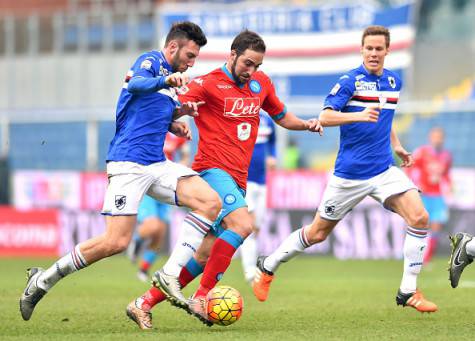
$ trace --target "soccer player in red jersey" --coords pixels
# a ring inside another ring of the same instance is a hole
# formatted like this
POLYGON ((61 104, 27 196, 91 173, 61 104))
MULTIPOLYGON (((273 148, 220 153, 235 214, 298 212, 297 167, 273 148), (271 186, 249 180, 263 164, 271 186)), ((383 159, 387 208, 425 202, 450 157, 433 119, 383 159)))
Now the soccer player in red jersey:
POLYGON ((428 245, 424 259, 424 263, 429 262, 435 253, 437 245, 439 234, 443 226, 448 220, 449 215, 447 206, 444 199, 444 188, 447 189, 451 188, 450 170, 452 162, 452 157, 450 152, 444 148, 444 132, 442 128, 438 127, 434 127, 429 134, 429 144, 419 147, 413 154, 414 164, 410 171, 411 176, 421 191, 421 197, 425 207, 429 214, 430 227, 431 231, 428 241, 428 245))
MULTIPOLYGON (((199 115, 194 118, 199 131, 198 150, 192 168, 200 173, 201 177, 220 195, 223 204, 221 213, 213 226, 217 238, 212 245, 207 262, 206 256, 210 243, 208 238, 189 263, 182 268, 178 279, 169 274, 176 270, 177 263, 173 260, 175 249, 163 268, 155 273, 154 281, 163 292, 153 287, 145 294, 130 304, 135 306, 133 320, 140 325, 140 318, 150 311, 151 307, 164 299, 165 293, 172 304, 185 309, 203 322, 207 322, 205 303, 206 295, 222 277, 228 267, 235 252, 252 230, 253 222, 244 199, 246 187, 248 170, 258 132, 260 108, 264 110, 282 127, 293 130, 305 130, 322 133, 322 127, 317 119, 303 120, 289 112, 277 96, 271 80, 265 73, 257 70, 263 61, 266 47, 261 37, 252 31, 246 30, 236 36, 231 46, 231 53, 226 63, 221 67, 201 77, 196 78, 185 87, 181 87, 179 99, 182 103, 192 101, 205 102, 199 109, 199 115), (198 289, 190 300, 185 300, 180 289, 201 273, 205 262, 204 272, 198 289)), ((187 244, 186 235, 182 230, 177 245, 187 244)))

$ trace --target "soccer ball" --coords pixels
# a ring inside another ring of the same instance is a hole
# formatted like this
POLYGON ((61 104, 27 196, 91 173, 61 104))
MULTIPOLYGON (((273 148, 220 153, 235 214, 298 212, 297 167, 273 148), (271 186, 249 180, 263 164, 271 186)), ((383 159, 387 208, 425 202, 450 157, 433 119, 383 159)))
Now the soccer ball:
POLYGON ((223 326, 227 326, 234 323, 241 317, 243 306, 243 300, 240 293, 235 289, 229 286, 218 286, 209 291, 207 298, 207 313, 209 321, 215 324, 223 326))

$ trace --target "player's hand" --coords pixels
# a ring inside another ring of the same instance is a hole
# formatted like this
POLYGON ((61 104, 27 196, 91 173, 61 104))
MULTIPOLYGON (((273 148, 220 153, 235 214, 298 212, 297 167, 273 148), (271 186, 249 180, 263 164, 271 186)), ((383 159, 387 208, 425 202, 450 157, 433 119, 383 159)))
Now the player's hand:
POLYGON ((180 108, 178 108, 179 112, 179 115, 182 116, 186 115, 194 117, 198 116, 199 114, 198 110, 200 106, 201 106, 206 103, 203 101, 197 102, 193 102, 190 101, 182 103, 182 104, 180 108))
POLYGON ((184 122, 176 121, 174 121, 170 124, 169 131, 179 137, 183 137, 189 140, 193 139, 192 138, 191 131, 188 125, 184 122))
POLYGON ((315 119, 310 119, 306 121, 307 125, 307 130, 311 131, 312 132, 318 132, 321 137, 323 134, 323 127, 318 119, 314 118, 315 119))
POLYGON ((365 122, 369 122, 374 123, 378 122, 380 111, 380 107, 378 106, 373 106, 365 108, 362 112, 360 112, 362 120, 360 121, 365 122))
POLYGON ((165 80, 165 84, 172 87, 180 87, 189 83, 189 77, 186 73, 177 72, 168 76, 165 80))
POLYGON ((413 159, 412 154, 407 151, 401 146, 396 146, 395 148, 394 146, 394 151, 399 158, 400 158, 402 162, 400 166, 403 167, 410 167, 412 166, 414 162, 413 159))

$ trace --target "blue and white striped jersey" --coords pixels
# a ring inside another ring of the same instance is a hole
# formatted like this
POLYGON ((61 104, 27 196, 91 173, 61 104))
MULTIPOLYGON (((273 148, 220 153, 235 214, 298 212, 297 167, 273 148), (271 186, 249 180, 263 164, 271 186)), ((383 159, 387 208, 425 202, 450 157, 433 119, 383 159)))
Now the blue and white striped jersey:
POLYGON ((378 106, 382 107, 377 123, 353 123, 340 126, 340 146, 336 160, 334 174, 339 177, 350 179, 367 179, 382 173, 394 164, 390 142, 390 131, 402 84, 401 80, 397 74, 384 68, 381 76, 370 74, 363 65, 342 76, 325 99, 324 108, 330 108, 343 113, 363 111, 367 106, 378 106))

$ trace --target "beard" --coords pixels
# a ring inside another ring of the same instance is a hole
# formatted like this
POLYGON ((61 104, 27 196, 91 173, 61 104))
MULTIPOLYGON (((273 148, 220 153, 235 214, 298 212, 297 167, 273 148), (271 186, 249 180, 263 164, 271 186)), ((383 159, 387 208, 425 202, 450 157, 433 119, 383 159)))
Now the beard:
POLYGON ((183 72, 187 70, 180 71, 182 70, 179 70, 180 66, 180 58, 179 58, 182 47, 179 47, 172 60, 171 64, 172 70, 174 73, 177 72, 183 72))
POLYGON ((237 76, 236 72, 236 68, 237 60, 239 58, 236 58, 233 63, 231 67, 231 73, 236 83, 239 85, 245 84, 248 81, 242 81, 240 77, 244 76, 242 74, 237 76))

